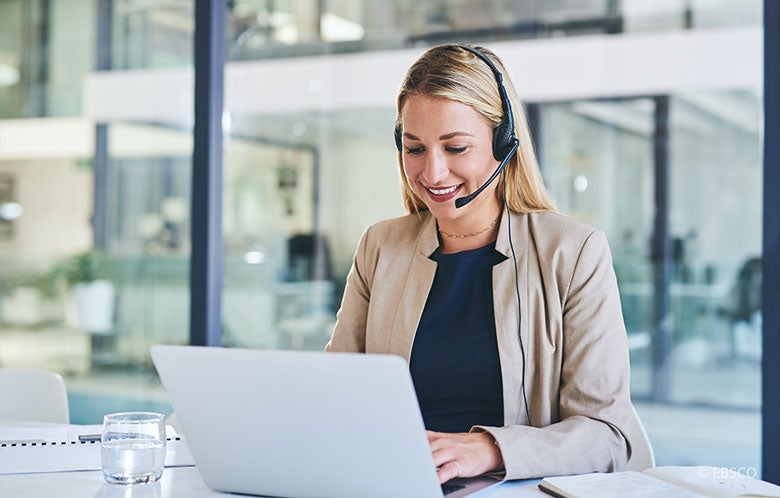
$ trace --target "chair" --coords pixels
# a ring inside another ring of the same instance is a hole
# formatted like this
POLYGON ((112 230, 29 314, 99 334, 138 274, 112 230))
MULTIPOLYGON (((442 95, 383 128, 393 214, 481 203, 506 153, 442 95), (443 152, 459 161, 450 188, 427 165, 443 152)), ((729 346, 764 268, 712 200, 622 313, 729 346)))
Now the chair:
POLYGON ((625 435, 630 442, 632 450, 630 458, 622 470, 625 471, 642 471, 648 468, 655 467, 655 459, 651 443, 637 412, 632 403, 632 416, 627 425, 625 435))
POLYGON ((66 385, 59 374, 48 371, 26 368, 0 368, 0 419, 20 420, 66 424, 70 422, 69 408, 66 385))
POLYGON ((750 257, 741 265, 726 304, 717 308, 717 316, 726 320, 729 325, 729 332, 730 360, 747 360, 757 362, 761 362, 761 318, 762 259, 758 257, 750 257))

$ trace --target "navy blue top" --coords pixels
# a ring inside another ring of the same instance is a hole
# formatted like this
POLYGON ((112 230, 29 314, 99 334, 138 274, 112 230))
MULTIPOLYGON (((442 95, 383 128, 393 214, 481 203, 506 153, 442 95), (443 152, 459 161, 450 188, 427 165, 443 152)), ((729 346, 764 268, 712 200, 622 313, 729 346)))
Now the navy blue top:
POLYGON ((410 360, 410 369, 426 428, 430 430, 442 432, 468 432, 473 425, 503 426, 503 407, 502 382, 493 307, 492 278, 492 267, 507 258, 495 250, 495 242, 481 248, 452 254, 441 254, 438 249, 430 257, 438 264, 434 280, 416 333, 410 360))

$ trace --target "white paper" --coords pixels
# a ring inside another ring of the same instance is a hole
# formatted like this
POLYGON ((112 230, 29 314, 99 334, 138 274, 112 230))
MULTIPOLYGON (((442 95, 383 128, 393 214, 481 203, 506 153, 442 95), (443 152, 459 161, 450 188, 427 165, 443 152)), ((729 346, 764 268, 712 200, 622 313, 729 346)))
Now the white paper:
POLYGON ((41 427, 29 426, 22 426, 18 427, 10 426, 0 426, 0 447, 14 444, 35 443, 39 444, 44 442, 48 444, 53 443, 70 443, 78 440, 78 436, 82 434, 100 434, 102 429, 102 425, 62 425, 48 426, 41 427))
POLYGON ((749 477, 744 470, 705 466, 692 467, 688 466, 663 466, 646 470, 645 473, 667 481, 702 493, 708 496, 728 498, 733 497, 780 497, 780 487, 767 482, 749 477))
POLYGON ((629 498, 662 497, 667 498, 700 497, 704 496, 713 498, 764 497, 780 498, 780 487, 767 482, 739 475, 724 468, 687 466, 687 467, 663 466, 646 470, 642 473, 636 472, 621 472, 609 474, 598 473, 570 476, 545 478, 542 482, 553 486, 555 491, 566 496, 573 496, 579 498, 629 498))
MULTIPOLYGON (((77 436, 89 434, 100 434, 102 425, 71 425, 55 427, 0 427, 0 441, 7 441, 4 446, 0 443, 0 474, 36 473, 74 471, 101 470, 100 441, 80 442, 77 436)), ((193 466, 194 462, 187 445, 169 425, 166 432, 168 437, 165 466, 193 466)))
POLYGON ((641 498, 652 497, 675 498, 702 498, 703 495, 638 472, 618 472, 620 473, 606 474, 598 473, 582 475, 547 478, 543 480, 570 496, 575 496, 579 498, 641 498))

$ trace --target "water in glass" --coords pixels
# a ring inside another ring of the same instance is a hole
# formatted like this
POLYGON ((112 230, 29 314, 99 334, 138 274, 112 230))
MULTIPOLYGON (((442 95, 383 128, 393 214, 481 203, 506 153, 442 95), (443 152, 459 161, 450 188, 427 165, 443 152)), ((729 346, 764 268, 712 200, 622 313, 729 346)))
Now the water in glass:
POLYGON ((104 422, 104 430, 101 441, 101 460, 104 478, 108 483, 127 484, 151 483, 158 480, 163 472, 166 449, 165 429, 162 415, 137 413, 107 415, 104 422))

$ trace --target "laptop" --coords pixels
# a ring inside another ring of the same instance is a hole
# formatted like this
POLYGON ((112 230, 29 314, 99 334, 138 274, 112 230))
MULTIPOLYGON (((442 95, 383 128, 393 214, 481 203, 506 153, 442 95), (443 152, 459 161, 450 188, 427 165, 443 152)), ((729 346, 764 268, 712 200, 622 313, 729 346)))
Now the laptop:
POLYGON ((216 491, 286 498, 441 498, 447 486, 447 498, 460 498, 499 484, 497 480, 485 477, 450 481, 449 486, 439 484, 408 366, 402 358, 396 356, 156 345, 151 348, 151 355, 205 484, 216 491))

